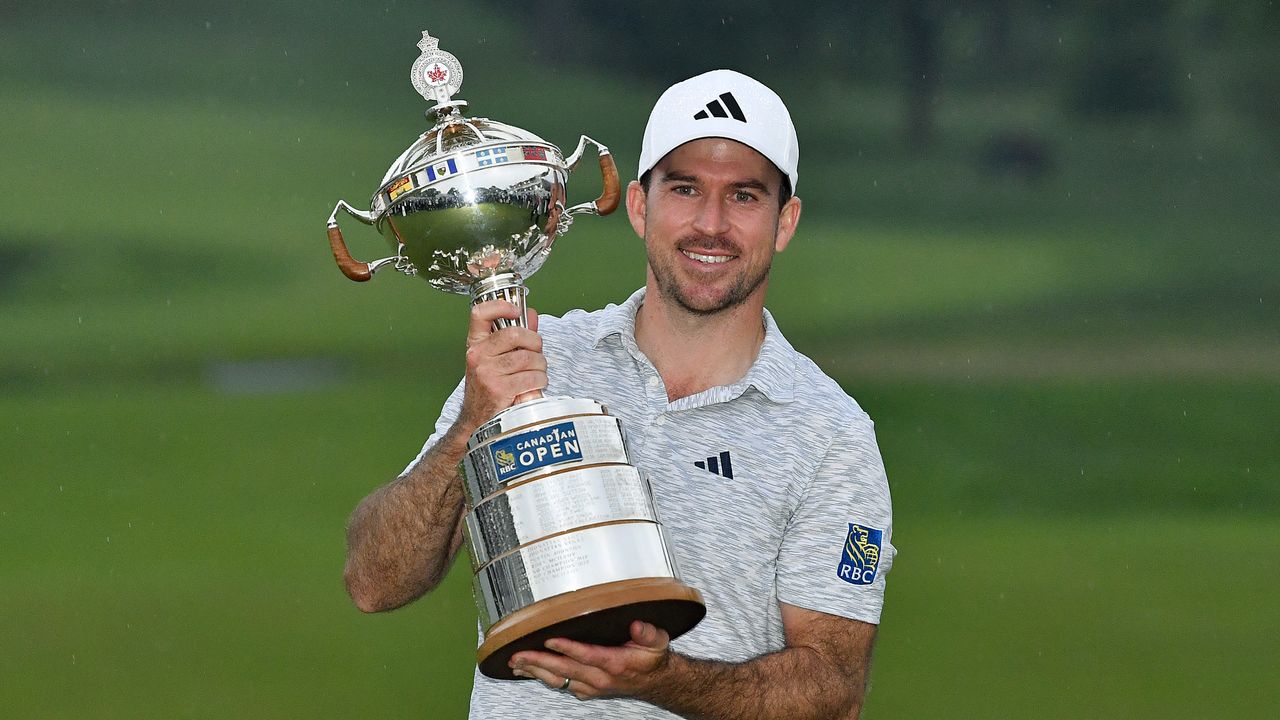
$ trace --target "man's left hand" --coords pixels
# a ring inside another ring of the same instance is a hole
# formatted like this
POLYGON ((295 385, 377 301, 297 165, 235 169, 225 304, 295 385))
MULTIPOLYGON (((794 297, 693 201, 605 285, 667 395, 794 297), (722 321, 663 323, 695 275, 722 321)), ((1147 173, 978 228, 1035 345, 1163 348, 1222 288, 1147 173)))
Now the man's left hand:
POLYGON ((633 621, 630 627, 631 640, 622 646, 610 647, 582 643, 562 638, 549 639, 544 645, 552 652, 524 651, 513 656, 511 666, 517 676, 535 678, 552 689, 570 692, 580 700, 619 696, 644 696, 646 689, 652 687, 668 669, 671 661, 670 640, 667 632, 643 621, 633 621))

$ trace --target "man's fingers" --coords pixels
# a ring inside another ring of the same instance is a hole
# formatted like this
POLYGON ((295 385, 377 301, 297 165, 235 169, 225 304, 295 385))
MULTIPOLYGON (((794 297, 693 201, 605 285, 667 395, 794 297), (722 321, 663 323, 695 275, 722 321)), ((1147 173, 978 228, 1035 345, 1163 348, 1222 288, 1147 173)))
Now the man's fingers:
MULTIPOLYGON (((503 300, 492 300, 472 306, 468 331, 467 342, 468 347, 481 342, 493 332, 493 323, 500 319, 508 319, 513 320, 518 318, 519 312, 515 305, 503 300)), ((529 314, 537 315, 530 310, 529 314)))
POLYGON ((525 673, 539 680, 553 689, 560 689, 567 677, 574 682, 573 687, 575 694, 581 696, 598 694, 600 689, 607 683, 608 677, 597 668, 581 664, 563 655, 552 652, 527 651, 517 654, 512 660, 513 670, 525 673))
POLYGON ((535 390, 545 390, 548 384, 548 380, 545 369, 539 370, 531 370, 510 375, 510 387, 514 390, 510 393, 512 401, 517 396, 535 390))
POLYGON ((478 410, 486 419, 501 410, 509 407, 517 396, 535 390, 542 390, 547 387, 548 381, 545 369, 533 369, 509 374, 490 372, 480 372, 468 378, 468 393, 475 393, 478 410))
POLYGON ((525 665, 514 670, 518 676, 522 675, 540 681, 550 689, 559 689, 563 684, 564 680, 564 676, 557 677, 549 670, 536 665, 525 665))
POLYGON ((666 631, 646 622, 636 620, 630 625, 631 640, 634 645, 644 648, 660 651, 664 650, 669 643, 669 637, 666 631))
POLYGON ((547 366, 546 358, 539 352, 529 349, 517 348, 493 357, 494 368, 503 375, 514 375, 520 373, 532 371, 545 373, 547 366))
POLYGON ((611 658, 611 651, 616 653, 616 648, 610 648, 578 642, 562 638, 554 638, 544 643, 547 648, 561 654, 578 663, 594 667, 605 667, 611 658))
POLYGON ((482 357, 497 356, 515 349, 526 349, 541 353, 542 347, 542 336, 532 330, 518 327, 511 327, 497 331, 493 331, 472 343, 469 337, 468 354, 477 358, 482 357))

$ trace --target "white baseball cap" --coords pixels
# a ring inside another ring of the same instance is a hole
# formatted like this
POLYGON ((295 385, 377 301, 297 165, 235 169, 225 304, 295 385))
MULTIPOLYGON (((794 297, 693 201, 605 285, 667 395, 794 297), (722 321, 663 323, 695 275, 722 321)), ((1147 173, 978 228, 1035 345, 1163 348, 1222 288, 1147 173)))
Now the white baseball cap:
POLYGON ((786 175, 794 193, 798 178, 798 138, 788 110, 778 95, 760 82, 735 71, 721 69, 707 72, 671 86, 659 98, 652 111, 643 136, 638 175, 642 176, 651 169, 667 154, 684 143, 700 138, 721 137, 740 142, 754 149, 768 159, 786 175))

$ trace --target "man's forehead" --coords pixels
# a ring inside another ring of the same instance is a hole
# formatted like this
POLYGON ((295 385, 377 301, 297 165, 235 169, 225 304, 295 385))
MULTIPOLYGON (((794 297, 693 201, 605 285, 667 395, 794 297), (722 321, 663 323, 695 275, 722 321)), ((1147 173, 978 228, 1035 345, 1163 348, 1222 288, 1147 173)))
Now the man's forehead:
POLYGON ((782 173, 770 160, 750 146, 730 138, 711 137, 692 140, 682 144, 665 155, 655 166, 660 177, 673 174, 691 177, 698 177, 716 170, 717 166, 744 165, 736 170, 747 175, 744 180, 756 180, 764 184, 775 179, 781 184, 782 173))

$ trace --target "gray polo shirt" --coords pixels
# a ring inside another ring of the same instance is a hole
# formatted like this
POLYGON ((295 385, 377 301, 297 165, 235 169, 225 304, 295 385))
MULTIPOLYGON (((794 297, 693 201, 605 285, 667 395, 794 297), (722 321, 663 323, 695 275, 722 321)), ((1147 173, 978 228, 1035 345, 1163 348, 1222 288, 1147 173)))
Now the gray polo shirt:
MULTIPOLYGON (((879 622, 887 573, 893 560, 890 494, 870 419, 851 397, 785 340, 770 314, 764 312, 765 338, 755 363, 741 380, 668 403, 661 376, 635 343, 635 316, 645 297, 641 288, 624 303, 594 312, 575 310, 560 318, 540 316, 549 383, 546 393, 599 400, 622 420, 638 465, 649 473, 657 508, 667 529, 683 582, 700 590, 707 605, 707 617, 693 630, 673 642, 673 649, 689 656, 739 662, 785 647, 779 602, 871 623, 879 622)), ((471 704, 471 718, 670 718, 675 716, 645 703, 623 699, 582 702, 533 682, 494 681, 476 672, 471 704)), ((461 384, 448 399, 424 453, 454 421, 461 405, 461 384)))

